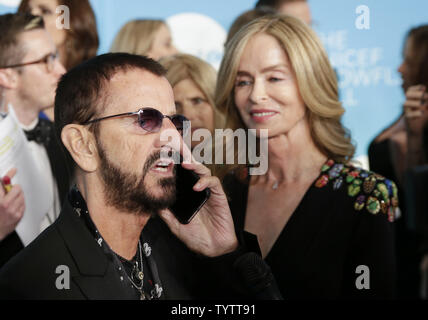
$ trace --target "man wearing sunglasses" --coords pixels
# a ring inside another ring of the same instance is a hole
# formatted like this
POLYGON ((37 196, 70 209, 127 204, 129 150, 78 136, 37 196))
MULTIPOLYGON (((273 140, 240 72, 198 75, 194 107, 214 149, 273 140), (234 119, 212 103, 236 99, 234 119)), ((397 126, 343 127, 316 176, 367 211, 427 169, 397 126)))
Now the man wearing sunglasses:
MULTIPOLYGON (((183 165, 185 169, 194 171, 200 178, 193 190, 210 189, 211 196, 189 224, 180 224, 167 208, 173 203, 176 192, 174 163, 161 155, 169 151, 183 154, 184 144, 180 135, 185 117, 176 114, 172 88, 164 76, 165 71, 158 63, 145 57, 116 52, 96 57, 69 71, 59 82, 55 102, 55 129, 76 164, 76 184, 71 190, 58 220, 44 232, 27 248, 10 261, 0 272, 0 298, 53 299, 184 299, 208 297, 226 298, 239 294, 247 295, 247 281, 241 281, 242 265, 249 265, 242 258, 255 256, 248 248, 258 251, 255 239, 246 234, 238 244, 226 196, 217 177, 212 177, 206 166, 193 162, 183 165), (173 137, 180 144, 171 144, 164 136, 173 137)), ((266 278, 261 287, 266 288, 272 283, 270 272, 263 271, 262 276, 255 274, 256 281, 266 278)), ((258 265, 251 273, 264 263, 258 255, 258 265)))
MULTIPOLYGON (((10 111, 8 107, 12 106, 20 125, 27 137, 29 149, 36 165, 44 175, 46 180, 44 192, 50 195, 51 202, 44 221, 38 222, 37 229, 42 229, 54 221, 59 214, 61 206, 60 202, 66 194, 69 187, 65 153, 61 152, 61 147, 54 134, 53 124, 45 120, 41 120, 37 117, 41 111, 53 105, 57 83, 60 76, 66 71, 59 61, 56 48, 49 34, 45 29, 42 18, 26 14, 6 14, 0 16, 0 111, 4 115, 10 111)), ((24 212, 23 206, 19 204, 23 198, 28 199, 28 195, 11 197, 15 194, 11 191, 8 195, 0 194, 0 266, 19 250, 22 246, 21 241, 14 230, 24 212)), ((32 203, 26 203, 28 208, 32 203)))

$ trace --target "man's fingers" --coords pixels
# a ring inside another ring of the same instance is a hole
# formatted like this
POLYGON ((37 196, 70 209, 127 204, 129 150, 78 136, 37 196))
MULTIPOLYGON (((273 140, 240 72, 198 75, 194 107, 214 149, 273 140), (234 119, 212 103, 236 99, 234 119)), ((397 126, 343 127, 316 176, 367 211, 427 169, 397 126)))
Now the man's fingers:
POLYGON ((182 139, 182 148, 180 151, 181 154, 183 158, 183 163, 185 163, 196 162, 196 161, 193 156, 191 150, 187 145, 182 139))
POLYGON ((195 173, 201 177, 210 176, 211 176, 211 172, 207 167, 202 164, 195 161, 196 162, 188 163, 183 163, 183 167, 186 169, 194 171, 195 173))
POLYGON ((202 177, 194 187, 193 189, 196 191, 201 191, 208 188, 213 192, 218 194, 222 194, 223 192, 220 181, 217 177, 209 176, 204 176, 206 177, 202 177))

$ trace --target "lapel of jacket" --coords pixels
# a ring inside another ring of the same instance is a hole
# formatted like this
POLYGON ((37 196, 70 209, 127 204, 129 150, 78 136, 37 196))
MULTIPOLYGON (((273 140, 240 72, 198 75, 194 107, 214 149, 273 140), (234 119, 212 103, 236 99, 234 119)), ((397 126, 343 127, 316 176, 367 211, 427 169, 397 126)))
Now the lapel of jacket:
POLYGON ((114 265, 107 257, 98 245, 82 221, 71 206, 67 198, 63 210, 58 222, 58 229, 77 267, 77 274, 72 275, 72 279, 77 285, 88 299, 100 300, 121 299, 134 299, 135 295, 132 290, 127 281, 121 281, 119 273, 114 269, 114 265))

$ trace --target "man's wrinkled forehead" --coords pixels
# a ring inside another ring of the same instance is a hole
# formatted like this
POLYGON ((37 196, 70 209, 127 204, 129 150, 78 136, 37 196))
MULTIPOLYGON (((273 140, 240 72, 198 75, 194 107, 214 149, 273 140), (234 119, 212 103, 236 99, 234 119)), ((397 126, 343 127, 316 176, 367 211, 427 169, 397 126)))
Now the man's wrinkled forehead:
POLYGON ((172 87, 164 76, 159 76, 154 74, 149 71, 141 69, 134 68, 127 70, 121 70, 115 73, 103 86, 103 97, 105 108, 105 112, 109 114, 117 112, 129 112, 136 111, 141 108, 148 107, 152 107, 159 110, 165 114, 171 114, 175 113, 175 107, 172 87))

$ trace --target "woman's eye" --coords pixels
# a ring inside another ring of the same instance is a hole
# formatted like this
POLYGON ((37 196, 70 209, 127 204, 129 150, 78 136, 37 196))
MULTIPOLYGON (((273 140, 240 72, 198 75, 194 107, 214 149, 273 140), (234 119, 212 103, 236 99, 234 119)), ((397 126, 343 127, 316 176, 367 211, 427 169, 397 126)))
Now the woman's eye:
POLYGON ((237 87, 241 87, 246 86, 250 84, 250 81, 246 80, 240 80, 236 82, 235 86, 237 87))
POLYGON ((41 8, 40 9, 41 15, 44 16, 53 14, 53 13, 50 9, 43 7, 41 8))
POLYGON ((275 77, 270 77, 269 80, 271 82, 277 82, 282 80, 282 79, 275 77))
POLYGON ((201 98, 197 97, 198 98, 193 98, 192 100, 193 104, 198 105, 196 104, 200 104, 204 102, 205 102, 205 100, 201 98))

